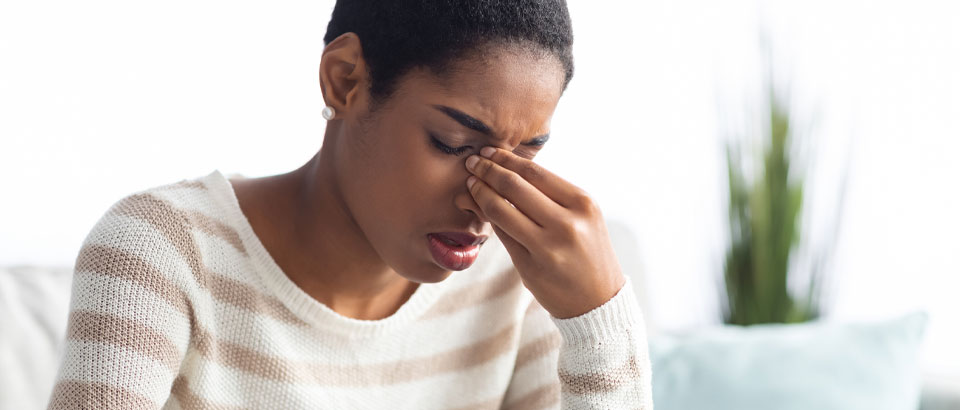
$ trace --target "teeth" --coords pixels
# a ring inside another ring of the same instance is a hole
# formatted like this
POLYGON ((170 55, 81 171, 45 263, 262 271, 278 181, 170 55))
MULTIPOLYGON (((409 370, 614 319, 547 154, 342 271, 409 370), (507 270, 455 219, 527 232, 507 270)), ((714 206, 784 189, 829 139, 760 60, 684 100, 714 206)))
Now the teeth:
POLYGON ((457 243, 444 237, 440 237, 441 241, 447 244, 453 246, 458 247, 461 246, 457 243))

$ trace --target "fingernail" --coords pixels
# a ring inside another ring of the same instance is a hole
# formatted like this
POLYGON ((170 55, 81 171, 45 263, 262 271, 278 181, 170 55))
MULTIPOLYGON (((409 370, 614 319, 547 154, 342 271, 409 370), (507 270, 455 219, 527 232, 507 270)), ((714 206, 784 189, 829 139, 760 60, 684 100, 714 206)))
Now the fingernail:
POLYGON ((487 147, 482 148, 480 152, 481 155, 487 158, 490 158, 496 150, 494 147, 487 146, 487 147))
POLYGON ((466 165, 468 169, 473 169, 475 165, 479 162, 479 157, 475 155, 471 155, 466 161, 466 165))
POLYGON ((467 182, 468 189, 471 188, 472 188, 472 186, 476 181, 476 177, 472 176, 468 176, 466 184, 467 182))

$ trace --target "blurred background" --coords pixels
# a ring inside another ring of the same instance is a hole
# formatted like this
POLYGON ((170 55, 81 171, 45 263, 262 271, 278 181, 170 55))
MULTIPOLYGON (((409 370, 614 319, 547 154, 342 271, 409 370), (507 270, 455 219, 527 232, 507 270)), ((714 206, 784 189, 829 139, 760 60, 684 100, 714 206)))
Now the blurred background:
MULTIPOLYGON (((763 322, 815 320, 827 323, 879 323, 923 311, 927 320, 916 358, 924 385, 960 391, 960 286, 960 4, 950 0, 809 0, 656 0, 569 2, 574 28, 576 73, 553 118, 551 142, 536 160, 591 193, 608 218, 627 226, 635 237, 633 275, 642 278, 647 323, 652 336, 692 335, 731 322, 731 294, 761 275, 780 279, 790 291, 758 291, 756 298, 805 300, 810 278, 819 278, 815 314, 803 316, 798 303, 763 322), (742 262, 765 252, 779 257, 780 268, 743 267, 742 262), (790 169, 780 173, 761 156, 776 157, 777 134, 787 139, 779 157, 790 169), (785 213, 777 213, 784 205, 799 186, 803 193, 785 213), (746 241, 735 223, 759 230, 746 241), (780 216, 761 224, 759 207, 780 216), (772 240, 784 226, 794 227, 786 240, 772 240), (743 211, 747 219, 731 217, 731 209, 743 211), (731 181, 744 183, 732 196, 731 181)), ((308 160, 320 147, 324 125, 317 69, 332 1, 240 2, 12 1, 0 6, 0 266, 71 266, 87 232, 113 202, 134 191, 219 171, 257 177, 290 171, 308 160)))

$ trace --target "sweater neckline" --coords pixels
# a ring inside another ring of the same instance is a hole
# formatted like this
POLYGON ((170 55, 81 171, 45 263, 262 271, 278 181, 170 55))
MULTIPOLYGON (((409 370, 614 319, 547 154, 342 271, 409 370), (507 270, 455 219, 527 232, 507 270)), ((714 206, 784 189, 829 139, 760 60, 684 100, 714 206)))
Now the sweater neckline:
POLYGON ((230 181, 219 170, 215 170, 204 178, 204 183, 215 197, 225 212, 230 224, 237 230, 257 273, 268 291, 278 298, 290 311, 310 325, 326 331, 334 332, 347 337, 372 337, 382 335, 404 326, 420 317, 434 302, 450 281, 446 280, 438 283, 422 283, 399 309, 387 318, 376 320, 365 320, 352 318, 341 315, 308 294, 291 280, 275 261, 253 230, 252 226, 240 207, 236 194, 230 181))

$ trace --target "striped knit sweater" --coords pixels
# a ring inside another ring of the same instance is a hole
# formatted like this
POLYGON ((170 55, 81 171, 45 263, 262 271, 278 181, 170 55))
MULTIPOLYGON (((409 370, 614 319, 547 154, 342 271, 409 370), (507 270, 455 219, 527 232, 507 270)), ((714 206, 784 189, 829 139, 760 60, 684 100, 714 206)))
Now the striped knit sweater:
POLYGON ((120 199, 102 216, 87 237, 77 257, 65 348, 49 408, 146 409, 237 409, 244 408, 299 409, 652 409, 650 365, 642 315, 630 281, 610 301, 583 315, 565 320, 550 316, 522 284, 503 245, 491 236, 475 265, 435 284, 421 284, 396 313, 382 320, 358 320, 342 316, 306 294, 285 275, 265 249, 242 212, 230 182, 217 170, 206 176, 148 189, 120 199))

